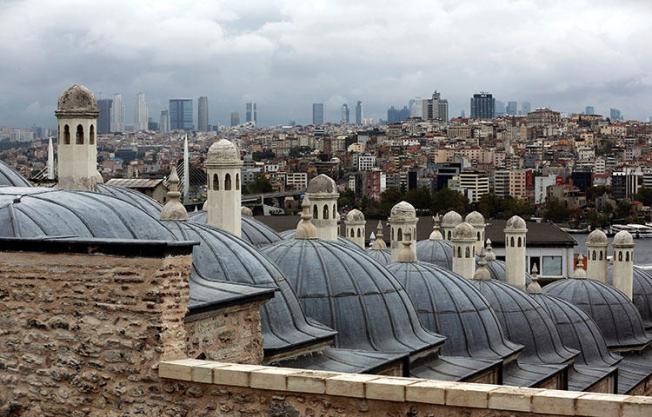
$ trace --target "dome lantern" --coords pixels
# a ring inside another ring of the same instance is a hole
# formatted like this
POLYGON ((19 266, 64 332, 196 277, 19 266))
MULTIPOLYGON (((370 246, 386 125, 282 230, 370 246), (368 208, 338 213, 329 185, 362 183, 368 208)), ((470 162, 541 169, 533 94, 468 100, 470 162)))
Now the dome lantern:
POLYGON ((464 222, 459 224, 455 227, 452 235, 453 253, 453 271, 467 279, 473 279, 475 272, 475 251, 476 233, 474 229, 470 224, 464 222))
POLYGON ((241 168, 243 163, 240 159, 240 151, 235 144, 225 139, 220 139, 211 145, 208 151, 206 162, 207 178, 207 194, 206 209, 208 216, 208 224, 212 225, 227 231, 239 237, 241 236, 241 168))
POLYGON ((459 224, 463 222, 462 216, 458 213, 454 211, 449 211, 443 215, 441 223, 441 227, 443 234, 444 239, 451 241, 454 228, 459 224))
POLYGON ((634 242, 632 236, 629 232, 622 230, 615 235, 612 243, 613 247, 613 286, 621 290, 631 301, 633 297, 633 281, 634 249, 634 242))
POLYGON ((363 213, 357 209, 351 209, 346 215, 344 220, 345 228, 345 237, 364 249, 365 245, 366 231, 366 221, 363 213))
POLYGON ((606 235, 603 231, 596 229, 589 234, 586 241, 587 255, 587 273, 588 277, 598 280, 604 283, 607 283, 608 269, 607 251, 608 245, 608 240, 606 235))
POLYGON ((522 290, 526 290, 526 241, 527 227, 525 222, 520 216, 513 216, 507 222, 504 230, 505 236, 505 251, 506 273, 506 282, 522 290))
POLYGON ((476 233, 476 243, 475 241, 476 252, 480 253, 480 249, 484 247, 486 222, 483 215, 477 211, 473 211, 466 216, 465 221, 471 225, 475 229, 476 233))
POLYGON ((416 258, 416 228, 418 220, 415 209, 409 202, 401 201, 394 206, 391 210, 388 222, 390 226, 390 245, 393 261, 398 261, 399 255, 402 245, 401 243, 409 240, 413 244, 409 247, 414 253, 416 258))
POLYGON ((442 240, 443 236, 440 229, 440 222, 441 222, 439 214, 435 215, 437 216, 433 216, 433 230, 430 235, 429 238, 431 240, 442 240))
POLYGON ((317 231, 317 237, 324 240, 336 241, 338 237, 338 215, 337 202, 339 195, 335 181, 327 175, 321 174, 310 180, 304 197, 309 200, 312 207, 312 221, 317 231))

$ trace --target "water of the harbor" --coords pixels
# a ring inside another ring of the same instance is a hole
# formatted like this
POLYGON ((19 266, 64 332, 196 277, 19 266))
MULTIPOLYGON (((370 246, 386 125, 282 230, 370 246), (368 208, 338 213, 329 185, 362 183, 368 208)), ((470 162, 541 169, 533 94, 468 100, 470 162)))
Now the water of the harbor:
MULTIPOLYGON (((636 265, 652 265, 652 241, 651 237, 646 239, 635 239, 634 259, 636 265)), ((579 243, 574 249, 575 253, 582 253, 582 255, 586 256, 586 248, 585 244, 588 234, 572 234, 572 237, 579 243)), ((611 244, 612 238, 609 238, 610 248, 610 256, 611 254, 611 244)))

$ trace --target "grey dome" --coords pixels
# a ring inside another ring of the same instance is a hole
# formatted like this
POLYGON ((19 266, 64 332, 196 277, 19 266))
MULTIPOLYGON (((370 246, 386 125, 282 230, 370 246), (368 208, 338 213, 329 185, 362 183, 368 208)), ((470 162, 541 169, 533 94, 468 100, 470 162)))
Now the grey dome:
POLYGON ((363 222, 365 221, 365 217, 363 213, 360 210, 356 209, 352 209, 347 213, 345 218, 345 222, 356 223, 363 222))
POLYGON ((337 188, 334 180, 325 174, 321 174, 310 180, 307 187, 306 193, 313 194, 321 193, 330 194, 337 193, 337 188))
POLYGON ((401 201, 392 207, 390 214, 390 219, 392 218, 396 219, 401 218, 416 218, 416 211, 414 207, 409 203, 405 201, 401 201))
POLYGON ((441 226, 443 228, 453 228, 463 221, 463 220, 462 216, 458 213, 454 211, 449 211, 442 217, 441 226))
POLYGON ((640 313, 644 323, 644 326, 648 329, 652 328, 652 276, 649 271, 634 267, 633 288, 633 299, 632 301, 640 313))
MULTIPOLYGON (((241 216, 241 238, 252 245, 259 248, 273 243, 282 240, 281 236, 275 231, 268 226, 252 217, 248 216, 241 216)), ((189 221, 200 224, 207 224, 207 212, 203 210, 189 214, 189 221)))
POLYGON ((156 218, 160 216, 162 205, 155 200, 143 193, 128 188, 103 184, 96 184, 96 191, 97 193, 111 196, 132 204, 156 218))
POLYGON ((527 229, 526 222, 520 216, 514 215, 516 216, 512 216, 509 220, 508 219, 505 226, 505 230, 520 231, 524 231, 527 229))
POLYGON ((403 286, 412 300, 420 320, 425 328, 448 337, 442 349, 443 353, 449 355, 504 359, 512 355, 523 347, 506 340, 497 318, 486 300, 468 280, 454 273, 430 264, 418 262, 400 262, 391 264, 387 267, 403 286))
POLYGON ((381 351, 413 353, 439 345, 446 338, 429 332, 422 327, 412 304, 405 290, 388 270, 361 251, 352 251, 334 242, 315 239, 294 239, 278 242, 261 250, 283 271, 302 304, 306 315, 337 330, 336 347, 381 351))
POLYGON ((641 316, 637 309, 624 293, 615 288, 598 281, 584 278, 579 279, 569 278, 554 282, 544 287, 544 293, 564 299, 577 306, 593 319, 600 329, 609 347, 626 349, 647 344, 652 341, 652 335, 646 333, 641 316))
POLYGON ((74 84, 62 93, 58 100, 57 112, 67 113, 68 112, 98 112, 97 102, 93 93, 87 87, 78 84, 74 84))
POLYGON ((370 248, 365 251, 369 256, 380 264, 386 266, 392 262, 391 254, 391 250, 386 248, 382 249, 370 248))
MULTIPOLYGON (((486 266, 490 273, 492 279, 501 281, 506 282, 506 265, 504 261, 500 260, 493 260, 488 262, 486 266)), ((532 283, 532 278, 530 274, 526 272, 526 287, 532 283)))
POLYGON ((472 212, 468 214, 465 218, 465 222, 470 224, 475 227, 475 226, 479 226, 481 227, 485 226, 485 219, 483 215, 477 211, 472 211, 472 212))
POLYGON ((608 246, 608 239, 606 235, 603 231, 599 229, 595 229, 587 236, 586 243, 587 246, 595 245, 598 246, 608 246))
POLYGON ((416 247, 416 254, 419 261, 430 263, 451 271, 452 269, 453 249, 450 241, 446 240, 436 240, 428 239, 417 242, 416 247))
MULTIPOLYGON (((358 245, 352 241, 348 239, 341 236, 338 236, 334 243, 341 245, 346 248, 354 250, 358 252, 365 252, 365 250, 358 245)), ((295 239, 296 229, 290 229, 285 231, 280 232, 279 235, 282 240, 290 240, 295 239)))
POLYGON ((294 293, 279 268, 249 244, 229 233, 213 227, 185 221, 167 221, 162 223, 169 228, 177 239, 196 241, 201 243, 193 249, 193 264, 190 285, 191 299, 198 303, 210 300, 215 282, 226 282, 251 285, 255 287, 278 288, 273 299, 269 300, 261 309, 261 317, 264 347, 266 354, 289 350, 301 345, 313 343, 324 338, 330 338, 335 334, 333 330, 311 320, 307 320, 294 293))
POLYGON ((226 139, 220 139, 212 144, 209 148, 207 154, 207 158, 206 160, 208 164, 215 164, 230 163, 234 161, 240 161, 240 152, 237 146, 232 142, 226 139))
POLYGON ((560 336, 554 323, 545 309, 526 293, 506 283, 491 279, 493 280, 470 280, 473 284, 487 300, 497 316, 508 339, 526 347, 520 357, 523 361, 547 364, 564 364, 572 360, 578 353, 562 344, 560 336))
POLYGON ((474 227, 468 223, 463 222, 454 227, 452 239, 475 240, 476 238, 476 233, 474 227))
POLYGON ((627 231, 625 230, 620 230, 614 237, 612 243, 612 245, 633 245, 634 243, 632 235, 627 231))
POLYGON ((27 187, 32 187, 31 183, 26 179, 17 171, 2 161, 0 161, 0 186, 27 187))

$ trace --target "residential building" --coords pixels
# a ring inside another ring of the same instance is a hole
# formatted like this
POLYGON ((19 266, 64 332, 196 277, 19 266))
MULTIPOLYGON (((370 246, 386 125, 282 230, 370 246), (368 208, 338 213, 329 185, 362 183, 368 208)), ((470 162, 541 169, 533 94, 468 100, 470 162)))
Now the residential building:
POLYGON ((510 171, 506 170, 498 170, 494 172, 494 194, 498 197, 504 198, 510 195, 509 181, 510 177, 510 171))
POLYGON ((249 102, 247 103, 246 104, 246 117, 245 121, 248 122, 252 122, 257 125, 257 107, 255 102, 249 102))
POLYGON ((118 132, 116 133, 124 132, 125 106, 121 94, 115 94, 112 99, 111 122, 111 132, 118 132))
POLYGON ((136 101, 134 121, 134 129, 137 131, 146 131, 148 127, 148 112, 145 94, 143 92, 139 92, 136 97, 136 101))
POLYGON ((232 112, 230 115, 230 125, 233 126, 238 126, 240 123, 240 116, 239 112, 232 112))
POLYGON ((194 129, 193 120, 193 99, 169 99, 169 108, 170 130, 182 130, 189 131, 194 129))
POLYGON ((506 108, 506 114, 511 115, 517 115, 517 102, 515 101, 509 101, 506 108))
POLYGON ((528 199, 527 186, 527 170, 513 170, 509 172, 509 196, 515 199, 528 199))
POLYGON ((553 124, 557 124, 561 121, 560 113, 547 108, 539 108, 534 111, 527 114, 527 123, 528 127, 548 126, 553 124))
POLYGON ((170 130, 170 126, 169 111, 167 110, 162 110, 160 115, 159 128, 159 132, 162 133, 168 133, 170 130))
POLYGON ((349 108, 347 104, 343 104, 341 108, 341 120, 340 118, 341 123, 345 124, 349 124, 350 120, 350 113, 349 108))
POLYGON ((199 131, 206 132, 209 130, 209 124, 208 120, 209 120, 208 100, 207 96, 201 96, 198 100, 198 120, 197 127, 199 131))
POLYGON ((101 99, 97 101, 99 113, 97 125, 97 129, 98 134, 106 134, 111 132, 112 105, 113 101, 112 99, 101 99))
POLYGON ((541 204, 545 203, 548 193, 548 187, 552 186, 557 184, 557 176, 552 174, 545 176, 536 176, 534 179, 534 200, 535 204, 541 204))
POLYGON ((306 190, 308 182, 308 177, 307 173, 303 172, 297 172, 293 173, 285 173, 286 186, 286 190, 295 190, 302 191, 306 190))
POLYGON ((492 119, 495 114, 495 100, 491 93, 480 92, 482 93, 474 94, 470 101, 471 118, 476 119, 492 119))
POLYGON ((489 184, 489 178, 486 173, 477 171, 461 171, 458 177, 460 190, 468 199, 472 203, 476 203, 485 195, 489 194, 490 189, 489 184))
POLYGON ((355 109, 355 121, 356 125, 362 125, 363 115, 362 101, 357 101, 355 109))
POLYGON ((640 189, 643 183, 643 174, 640 168, 625 168, 621 171, 615 172, 612 173, 612 196, 616 199, 631 199, 640 189))
POLYGON ((364 154, 359 154, 357 158, 358 159, 357 166, 358 170, 361 171, 369 171, 375 168, 376 158, 374 155, 363 153, 364 154))
POLYGON ((324 123, 324 107, 323 103, 313 103, 312 106, 312 124, 317 126, 318 125, 323 125, 324 123))

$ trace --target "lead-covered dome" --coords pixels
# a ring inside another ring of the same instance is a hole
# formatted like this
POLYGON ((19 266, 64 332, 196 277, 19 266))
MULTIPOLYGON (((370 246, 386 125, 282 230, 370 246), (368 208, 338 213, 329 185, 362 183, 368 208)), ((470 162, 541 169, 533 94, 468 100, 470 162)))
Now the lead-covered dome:
POLYGON ((365 217, 363 213, 360 210, 356 209, 352 209, 347 213, 345 218, 345 222, 350 223, 361 223, 365 222, 365 217))
POLYGON ((454 211, 449 211, 442 217, 441 226, 443 228, 453 228, 459 224, 463 222, 463 220, 462 216, 458 213, 454 211))
POLYGON ((474 228, 470 223, 463 222, 454 227, 452 238, 455 239, 472 240, 476 240, 476 233, 474 228))
POLYGON ((485 225, 485 219, 483 215, 477 211, 472 211, 472 212, 468 214, 465 218, 465 222, 475 227, 484 227, 485 225))
MULTIPOLYGON (((252 217, 248 216, 241 216, 241 238, 252 245, 258 248, 280 241, 282 238, 278 233, 268 226, 252 217)), ((189 221, 200 224, 207 224, 207 212, 203 210, 189 214, 189 221)))
POLYGON ((586 243, 587 246, 608 246, 608 240, 607 236, 603 231, 599 229, 595 229, 587 236, 586 243))
POLYGON ((240 152, 237 146, 232 142, 223 138, 213 143, 209 148, 207 154, 207 164, 216 164, 229 163, 235 161, 240 161, 240 152))
POLYGON ((510 218, 506 223, 505 228, 506 231, 523 231, 527 229, 526 223, 522 217, 515 215, 510 218))
POLYGON ((633 285, 633 297, 632 301, 641 315, 645 328, 652 331, 652 276, 649 271, 641 269, 635 266, 634 268, 633 285))
POLYGON ((62 93, 58 100, 57 112, 64 113, 72 112, 75 113, 98 112, 97 102, 94 95, 90 89, 82 85, 74 84, 62 93))
POLYGON ((632 235, 627 231, 623 230, 621 230, 614 236, 612 244, 615 245, 633 245, 634 243, 632 235))
POLYGON ((430 263, 448 270, 452 270, 453 248, 450 241, 441 239, 436 240, 434 239, 428 239, 426 240, 418 241, 416 245, 416 254, 419 261, 430 263))
POLYGON ((390 264, 388 268, 406 290, 414 305, 421 323, 429 330, 446 336, 447 340, 442 349, 443 353, 456 356, 467 356, 503 360, 523 348, 506 339, 498 320, 487 301, 467 279, 437 266, 419 262, 399 262, 390 264))
POLYGON ((375 260, 380 264, 386 266, 392 262, 391 250, 386 248, 375 248, 372 246, 366 250, 368 256, 375 260))
POLYGON ((352 251, 334 242, 315 239, 293 239, 278 242, 262 250, 285 274, 300 301, 307 316, 319 321, 337 331, 336 342, 337 347, 380 351, 413 353, 437 346, 445 340, 442 336, 431 333, 422 327, 406 291, 385 268, 361 251, 352 251))
POLYGON ((23 187, 32 187, 31 183, 26 179, 17 171, 13 168, 2 161, 0 161, 0 186, 23 187))
POLYGON ((646 345, 652 341, 652 335, 646 333, 641 316, 637 309, 624 293, 615 288, 593 279, 579 278, 569 278, 554 282, 544 287, 544 293, 564 299, 578 307, 588 315, 597 324, 610 348, 627 349, 646 345))
POLYGON ((337 189, 336 184, 334 180, 325 174, 321 174, 311 179, 307 186, 306 193, 313 194, 323 193, 324 194, 330 194, 337 193, 337 189))
POLYGON ((405 201, 401 201, 392 207, 390 214, 390 218, 398 219, 399 218, 416 218, 416 211, 414 207, 409 203, 405 201))

